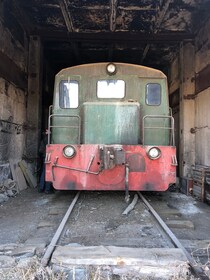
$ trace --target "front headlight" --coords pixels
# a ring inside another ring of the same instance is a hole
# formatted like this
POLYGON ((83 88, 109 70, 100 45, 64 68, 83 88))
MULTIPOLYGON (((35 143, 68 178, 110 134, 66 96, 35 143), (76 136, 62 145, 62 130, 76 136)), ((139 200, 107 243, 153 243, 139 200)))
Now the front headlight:
POLYGON ((74 147, 70 145, 68 145, 64 147, 63 150, 63 155, 67 158, 71 158, 75 156, 76 155, 76 151, 74 147))
POLYGON ((156 147, 153 147, 149 149, 148 153, 147 153, 150 159, 158 159, 160 157, 161 153, 160 149, 156 147))
POLYGON ((109 63, 106 68, 107 71, 109 75, 114 75, 116 72, 116 65, 113 63, 109 63))

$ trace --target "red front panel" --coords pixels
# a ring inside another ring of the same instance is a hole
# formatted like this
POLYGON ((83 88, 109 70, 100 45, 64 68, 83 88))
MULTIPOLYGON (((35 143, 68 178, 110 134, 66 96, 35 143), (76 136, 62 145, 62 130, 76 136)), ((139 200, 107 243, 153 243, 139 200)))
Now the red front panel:
MULTIPOLYGON (((65 158, 63 155, 63 149, 65 145, 61 144, 51 144, 47 146, 46 181, 52 181, 54 188, 62 190, 125 190, 125 165, 117 165, 111 169, 101 170, 99 173, 100 167, 100 163, 99 146, 86 144, 82 145, 73 145, 76 149, 76 156, 71 159, 65 158)), ((123 145, 122 147, 125 152, 126 163, 129 165, 129 171, 128 180, 129 190, 154 191, 164 191, 168 188, 169 184, 176 182, 176 167, 173 160, 176 155, 176 151, 175 147, 167 146, 159 146, 161 153, 160 159, 152 160, 147 156, 147 152, 150 147, 148 146, 141 146, 123 145)))

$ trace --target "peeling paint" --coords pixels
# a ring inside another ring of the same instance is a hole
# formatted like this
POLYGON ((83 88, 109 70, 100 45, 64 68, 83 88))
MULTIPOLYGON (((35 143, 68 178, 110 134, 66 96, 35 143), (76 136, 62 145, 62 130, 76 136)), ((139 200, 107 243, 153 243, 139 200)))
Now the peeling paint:
MULTIPOLYGON (((63 52, 73 52, 74 58, 71 59, 73 64, 84 63, 103 59, 109 59, 114 55, 117 60, 125 61, 129 56, 131 64, 136 62, 132 48, 128 46, 126 38, 120 48, 120 53, 111 40, 107 41, 105 48, 104 41, 101 45, 95 42, 95 54, 92 46, 89 50, 88 45, 93 45, 87 39, 83 40, 82 33, 119 32, 140 33, 153 35, 157 33, 169 33, 180 32, 188 34, 195 32, 202 21, 209 16, 207 12, 210 6, 210 0, 183 0, 171 1, 168 6, 166 0, 143 0, 139 1, 135 0, 76 0, 65 0, 64 5, 66 9, 66 14, 62 12, 61 6, 57 0, 44 1, 40 0, 17 0, 19 6, 30 19, 34 25, 39 30, 44 29, 43 33, 47 34, 48 29, 52 34, 55 31, 54 43, 57 44, 56 34, 65 32, 69 34, 69 26, 74 26, 73 31, 81 35, 81 42, 77 46, 76 56, 71 46, 67 46, 62 51, 59 47, 61 58, 63 52), (82 61, 76 61, 81 57, 79 53, 84 53, 87 60, 82 61), (65 16, 69 17, 69 25, 66 21, 65 16), (124 57, 124 51, 128 53, 124 57), (109 49, 107 55, 107 45, 109 49), (104 49, 104 52, 100 49, 104 49)), ((176 42, 168 47, 164 46, 160 49, 160 45, 154 44, 151 52, 150 47, 143 62, 150 66, 164 64, 170 61, 176 42)), ((142 54, 142 47, 144 52, 147 42, 142 41, 139 45, 139 53, 142 54)), ((53 42, 45 47, 53 48, 53 42)), ((66 64, 66 59, 62 62, 66 64)), ((141 62, 140 58, 137 63, 141 62)), ((54 53, 51 58, 54 58, 54 53)))
POLYGON ((162 29, 166 29, 172 31, 183 31, 188 30, 190 29, 191 21, 191 13, 185 10, 181 10, 177 11, 176 10, 172 10, 167 16, 164 21, 162 25, 162 29))
POLYGON ((60 18, 58 18, 54 16, 50 17, 49 16, 46 20, 46 24, 48 25, 49 24, 55 26, 56 28, 59 27, 64 27, 65 25, 64 21, 60 18))
MULTIPOLYGON (((116 8, 117 17, 116 18, 117 30, 122 31, 127 30, 131 32, 134 31, 152 31, 156 22, 158 14, 164 8, 165 2, 163 1, 146 0, 142 1, 136 1, 132 0, 128 1, 124 0, 118 0, 116 8)), ((79 32, 95 31, 97 29, 98 33, 103 30, 109 31, 109 20, 111 5, 110 0, 96 0, 92 1, 84 0, 66 0, 68 11, 71 16, 73 22, 79 32)), ((192 28, 192 14, 196 14, 196 8, 201 9, 202 4, 209 2, 206 0, 178 0, 170 5, 169 9, 166 11, 161 29, 169 31, 186 31, 192 28)), ((43 1, 37 0, 31 0, 30 3, 26 0, 22 0, 20 5, 38 25, 46 26, 53 25, 57 28, 59 27, 63 28, 64 24, 64 21, 58 2, 52 0, 47 3, 43 3, 43 1)))

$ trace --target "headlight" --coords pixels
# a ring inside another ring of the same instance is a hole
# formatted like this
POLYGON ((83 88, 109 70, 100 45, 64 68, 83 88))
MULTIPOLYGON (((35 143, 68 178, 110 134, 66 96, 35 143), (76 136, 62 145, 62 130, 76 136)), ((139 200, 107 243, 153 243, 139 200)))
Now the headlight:
POLYGON ((70 145, 66 146, 63 148, 63 155, 68 158, 71 158, 75 156, 76 155, 76 151, 74 147, 70 145))
POLYGON ((110 63, 106 66, 108 67, 106 68, 109 75, 112 75, 116 73, 116 65, 112 63, 110 63))
POLYGON ((153 147, 149 149, 148 154, 149 158, 152 159, 158 159, 160 157, 161 153, 160 149, 156 147, 153 147))

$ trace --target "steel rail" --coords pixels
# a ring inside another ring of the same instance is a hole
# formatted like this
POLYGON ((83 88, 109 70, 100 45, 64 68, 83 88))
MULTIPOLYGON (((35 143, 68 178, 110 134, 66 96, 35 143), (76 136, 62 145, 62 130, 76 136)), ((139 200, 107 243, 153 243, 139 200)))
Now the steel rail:
POLYGON ((48 247, 41 261, 42 266, 47 266, 50 258, 61 235, 65 225, 76 203, 78 199, 81 192, 78 192, 71 203, 68 209, 59 226, 48 247))
POLYGON ((170 239, 176 248, 177 248, 181 249, 187 258, 192 269, 196 275, 197 276, 201 279, 204 280, 209 280, 209 278, 205 273, 203 269, 197 264, 193 258, 183 246, 174 234, 169 228, 158 214, 150 204, 138 190, 137 192, 139 196, 152 214, 158 222, 170 239))

